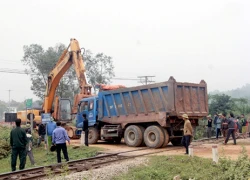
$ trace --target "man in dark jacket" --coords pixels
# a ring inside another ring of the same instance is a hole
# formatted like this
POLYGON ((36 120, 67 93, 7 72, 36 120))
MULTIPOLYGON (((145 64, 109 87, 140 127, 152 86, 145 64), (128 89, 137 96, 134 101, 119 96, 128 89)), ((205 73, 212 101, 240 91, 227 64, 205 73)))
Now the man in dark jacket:
POLYGON ((38 146, 40 146, 42 140, 44 140, 45 144, 45 149, 47 149, 47 143, 45 135, 46 135, 46 128, 44 124, 40 124, 38 130, 38 136, 39 134, 38 142, 38 146))
POLYGON ((88 132, 89 134, 88 125, 88 120, 85 113, 84 115, 83 113, 83 130, 85 133, 85 146, 88 146, 88 132))
POLYGON ((218 113, 217 112, 214 116, 214 121, 213 122, 216 127, 218 117, 218 113))
POLYGON ((207 137, 210 138, 211 138, 212 132, 212 120, 211 115, 208 115, 207 118, 208 122, 207 127, 207 137))
POLYGON ((228 129, 228 119, 226 117, 226 113, 224 113, 222 114, 221 127, 221 131, 224 138, 224 142, 226 140, 228 129))
POLYGON ((14 171, 16 170, 16 166, 17 156, 19 155, 20 162, 19 169, 21 170, 25 168, 26 158, 26 146, 28 142, 28 141, 25 130, 20 127, 21 123, 21 119, 17 119, 15 122, 16 124, 16 128, 12 129, 10 135, 10 144, 12 149, 11 160, 11 165, 12 171, 14 171))
POLYGON ((228 128, 227 137, 224 143, 222 143, 226 145, 229 139, 229 138, 231 134, 234 141, 234 145, 236 145, 235 130, 235 126, 234 117, 233 113, 230 113, 230 118, 228 120, 228 128))

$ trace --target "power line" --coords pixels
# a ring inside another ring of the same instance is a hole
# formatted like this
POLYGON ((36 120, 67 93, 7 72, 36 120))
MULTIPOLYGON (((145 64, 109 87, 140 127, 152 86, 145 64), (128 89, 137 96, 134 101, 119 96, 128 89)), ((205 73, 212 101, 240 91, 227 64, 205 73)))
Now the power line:
POLYGON ((149 83, 156 82, 151 79, 156 76, 138 76, 139 80, 140 78, 140 83, 145 84, 143 85, 147 85, 149 83))
MULTIPOLYGON (((23 70, 17 69, 1 68, 0 67, 0 72, 4 73, 8 73, 21 74, 31 75, 35 75, 38 73, 35 73, 23 70)), ((127 78, 115 77, 110 79, 115 80, 132 80, 137 81, 141 79, 136 78, 127 78)), ((67 73, 66 74, 67 76, 67 73)))
POLYGON ((130 78, 117 78, 115 77, 110 79, 117 80, 134 80, 138 81, 140 79, 130 78))

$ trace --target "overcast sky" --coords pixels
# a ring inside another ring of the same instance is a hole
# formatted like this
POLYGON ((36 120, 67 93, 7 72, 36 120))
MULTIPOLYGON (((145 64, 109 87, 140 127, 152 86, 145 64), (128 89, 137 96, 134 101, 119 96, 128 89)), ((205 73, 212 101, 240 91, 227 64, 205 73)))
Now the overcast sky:
MULTIPOLYGON (((23 45, 28 45, 34 43, 40 44, 45 48, 61 42, 68 45, 71 37, 76 38, 82 47, 89 49, 95 53, 101 52, 113 57, 116 77, 125 78, 134 78, 145 75, 154 75, 157 82, 166 81, 170 76, 174 76, 177 81, 199 83, 202 78, 207 82, 209 91, 217 90, 227 90, 240 87, 250 82, 250 4, 250 0, 221 0, 173 1, 167 0, 157 1, 133 0, 119 1, 115 0, 111 1, 107 0, 94 1, 72 0, 13 0, 11 1, 0 1, 0 20, 1 24, 0 33, 0 50, 0 68, 18 69, 22 70, 25 68, 20 61, 23 55, 23 45)), ((28 75, 10 74, 0 72, 0 100, 8 100, 8 89, 12 90, 10 98, 19 101, 29 98, 36 98, 30 89, 31 83, 28 75)), ((140 84, 136 81, 113 81, 114 84, 123 84, 127 86, 132 86, 140 84)))

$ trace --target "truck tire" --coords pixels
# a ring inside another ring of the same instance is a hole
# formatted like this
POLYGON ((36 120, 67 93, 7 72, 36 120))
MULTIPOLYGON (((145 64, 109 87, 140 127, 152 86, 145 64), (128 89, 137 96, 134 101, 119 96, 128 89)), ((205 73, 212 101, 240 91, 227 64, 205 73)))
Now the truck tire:
POLYGON ((166 147, 168 144, 170 140, 169 139, 169 135, 166 129, 161 127, 162 130, 164 135, 164 141, 162 146, 160 147, 166 147))
POLYGON ((70 139, 73 138, 74 134, 73 129, 70 127, 69 127, 65 130, 67 130, 67 133, 70 139))
POLYGON ((144 137, 145 128, 144 127, 139 125, 138 127, 141 129, 142 135, 142 142, 140 146, 145 146, 144 137))
POLYGON ((99 139, 99 134, 98 130, 94 127, 89 127, 88 142, 89 144, 93 144, 97 143, 97 142, 99 139))
POLYGON ((72 126, 67 125, 64 127, 67 132, 67 134, 70 139, 80 139, 80 136, 78 135, 76 135, 76 128, 72 126))
POLYGON ((164 141, 164 134, 160 127, 154 125, 152 126, 147 127, 147 128, 144 133, 144 141, 147 147, 154 148, 158 148, 162 146, 164 141))
POLYGON ((175 139, 171 139, 171 142, 173 146, 181 146, 181 142, 182 138, 173 138, 175 139))
POLYGON ((143 136, 142 131, 138 126, 134 125, 131 125, 127 127, 124 134, 124 138, 125 142, 128 146, 137 147, 141 145, 143 140, 143 136))

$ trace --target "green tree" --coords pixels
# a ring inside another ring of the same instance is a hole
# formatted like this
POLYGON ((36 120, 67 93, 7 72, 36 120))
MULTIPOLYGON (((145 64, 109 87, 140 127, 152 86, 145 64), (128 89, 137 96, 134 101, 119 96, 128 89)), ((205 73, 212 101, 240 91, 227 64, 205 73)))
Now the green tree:
MULTIPOLYGON (((32 83, 31 89, 36 96, 42 99, 44 98, 44 95, 46 88, 47 79, 48 75, 55 65, 62 53, 66 48, 66 46, 62 44, 58 44, 54 47, 50 47, 46 50, 44 50, 42 46, 37 44, 33 44, 29 45, 26 45, 23 47, 24 51, 24 55, 22 60, 23 64, 27 66, 26 71, 30 73, 30 75, 32 83)), ((71 67, 67 74, 65 74, 61 80, 57 89, 57 92, 60 96, 65 97, 72 98, 73 100, 74 93, 77 93, 77 87, 75 79, 76 77, 74 70, 73 72, 73 67, 71 67)))
MULTIPOLYGON (((54 67, 62 53, 66 48, 66 46, 62 44, 58 44, 54 47, 50 47, 45 51, 42 46, 37 44, 32 44, 30 45, 25 45, 23 49, 24 49, 24 55, 22 60, 23 64, 27 66, 26 71, 30 73, 32 84, 31 88, 36 96, 42 99, 44 98, 44 94, 46 87, 47 77, 49 73, 54 67)), ((112 58, 101 53, 94 55, 88 49, 84 55, 84 61, 86 68, 86 74, 89 80, 89 82, 94 88, 97 83, 105 84, 109 83, 111 78, 114 77, 114 68, 112 58)), ((62 97, 73 99, 74 95, 79 92, 79 88, 78 81, 75 74, 74 67, 71 67, 61 80, 57 89, 57 94, 62 97)))
POLYGON ((3 119, 4 115, 3 113, 8 110, 6 102, 2 101, 0 101, 0 121, 3 119))
POLYGON ((235 105, 235 109, 234 110, 236 114, 246 114, 250 113, 250 104, 248 99, 246 98, 234 98, 231 100, 233 100, 235 105))
POLYGON ((18 102, 14 100, 11 100, 10 105, 12 107, 18 108, 17 109, 17 111, 22 110, 26 109, 25 108, 25 103, 23 102, 18 102))
POLYGON ((234 110, 235 106, 235 104, 231 97, 227 95, 223 94, 217 94, 213 95, 209 95, 209 108, 210 114, 221 113, 226 112, 224 113, 228 113, 234 110))
POLYGON ((89 83, 91 84, 95 91, 95 85, 100 84, 106 84, 110 83, 111 78, 114 77, 114 68, 113 64, 112 57, 106 55, 102 53, 99 53, 95 55, 94 56, 90 50, 87 50, 84 54, 84 60, 86 64, 86 72, 89 83))

